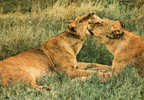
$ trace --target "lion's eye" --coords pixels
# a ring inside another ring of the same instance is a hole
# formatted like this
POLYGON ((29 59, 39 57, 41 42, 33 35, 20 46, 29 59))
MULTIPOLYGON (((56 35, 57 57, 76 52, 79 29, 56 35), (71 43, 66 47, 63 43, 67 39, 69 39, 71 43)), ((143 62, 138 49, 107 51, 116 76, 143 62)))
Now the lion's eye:
POLYGON ((75 28, 73 27, 72 26, 71 31, 76 32, 75 28))
POLYGON ((124 23, 120 21, 120 24, 122 28, 125 28, 125 24, 124 23))
POLYGON ((103 24, 99 22, 96 22, 95 25, 99 26, 103 26, 103 24))

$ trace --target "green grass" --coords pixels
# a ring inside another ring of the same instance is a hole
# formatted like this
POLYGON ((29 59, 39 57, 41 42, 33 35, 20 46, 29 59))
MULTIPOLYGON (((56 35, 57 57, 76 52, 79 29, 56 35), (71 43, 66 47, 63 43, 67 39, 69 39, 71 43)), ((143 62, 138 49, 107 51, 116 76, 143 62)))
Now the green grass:
MULTIPOLYGON (((94 0, 88 0, 87 2, 83 2, 77 5, 70 6, 66 6, 63 4, 56 3, 53 8, 49 7, 41 12, 34 12, 22 14, 18 12, 12 14, 0 15, 0 60, 5 58, 16 54, 28 49, 33 48, 39 47, 46 40, 50 37, 54 36, 64 31, 65 30, 70 19, 74 19, 77 16, 87 12, 94 11, 98 16, 122 21, 126 25, 126 29, 142 36, 144 36, 144 22, 143 7, 139 8, 135 6, 132 8, 131 6, 127 6, 120 4, 115 0, 97 0, 97 2, 94 0)), ((113 79, 105 83, 99 81, 96 75, 94 75, 86 81, 74 81, 69 78, 65 74, 61 73, 61 76, 57 75, 45 76, 42 80, 38 80, 38 84, 43 85, 48 85, 51 87, 51 91, 42 90, 40 91, 36 91, 31 87, 24 84, 23 83, 11 84, 5 87, 0 85, 0 100, 143 100, 144 96, 144 86, 143 79, 138 76, 135 68, 129 67, 122 71, 117 78, 113 78, 113 79)), ((105 46, 97 41, 90 35, 85 43, 77 58, 79 61, 94 62, 104 64, 111 65, 113 57, 108 51, 105 46)))
POLYGON ((95 75, 86 81, 73 81, 64 74, 61 74, 61 76, 56 75, 48 76, 44 77, 43 79, 38 81, 38 84, 44 85, 48 85, 51 87, 51 91, 42 90, 40 91, 36 91, 30 87, 27 86, 21 83, 17 84, 13 84, 6 87, 1 86, 0 88, 0 92, 1 100, 6 100, 4 99, 13 100, 143 100, 143 86, 144 88, 143 82, 137 74, 134 68, 128 69, 130 68, 126 68, 118 77, 119 78, 114 78, 111 80, 105 83, 100 82, 97 77, 96 75, 95 75))

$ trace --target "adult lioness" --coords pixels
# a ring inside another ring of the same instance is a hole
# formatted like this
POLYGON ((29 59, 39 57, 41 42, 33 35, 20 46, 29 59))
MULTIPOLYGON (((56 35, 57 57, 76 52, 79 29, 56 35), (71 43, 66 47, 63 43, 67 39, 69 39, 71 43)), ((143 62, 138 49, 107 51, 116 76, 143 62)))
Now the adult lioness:
MULTIPOLYGON (((144 77, 144 38, 143 38, 124 29, 124 25, 120 22, 118 21, 114 21, 107 19, 102 19, 101 21, 99 20, 91 20, 89 23, 88 30, 94 35, 96 39, 104 44, 112 54, 114 57, 114 59, 111 67, 110 65, 109 68, 109 69, 112 68, 112 70, 107 71, 102 70, 104 71, 99 72, 99 76, 100 80, 105 81, 110 79, 113 75, 116 76, 117 76, 119 72, 127 66, 129 65, 132 66, 134 65, 137 68, 140 75, 140 76, 144 77)), ((108 65, 106 69, 105 67, 105 70, 108 68, 108 65)))
MULTIPOLYGON (((98 19, 94 14, 90 13, 91 14, 87 14, 78 17, 68 25, 68 29, 64 32, 56 36, 49 39, 38 49, 34 49, 23 52, 15 56, 11 57, 8 58, 2 61, 0 61, 0 73, 2 80, 2 84, 4 85, 8 85, 6 84, 18 81, 23 81, 27 83, 28 85, 29 83, 36 89, 40 89, 44 87, 42 86, 38 86, 36 83, 36 79, 37 79, 43 76, 48 73, 51 73, 52 71, 57 72, 66 72, 69 76, 74 77, 80 77, 84 76, 86 77, 92 74, 92 72, 96 72, 95 71, 85 70, 83 69, 88 65, 92 65, 88 63, 81 63, 77 62, 76 57, 76 56, 80 50, 83 44, 86 39, 87 35, 86 36, 87 27, 89 19, 93 19, 97 18, 98 19)), ((91 64, 95 66, 98 64, 91 64)))
POLYGON ((92 72, 96 72, 97 71, 87 70, 84 69, 88 66, 93 66, 95 67, 99 64, 89 63, 81 62, 77 62, 77 61, 76 57, 82 47, 83 44, 87 38, 88 34, 89 36, 90 34, 87 30, 87 26, 90 19, 101 20, 100 18, 95 15, 93 14, 95 13, 91 13, 89 14, 85 14, 87 15, 80 16, 75 19, 75 21, 71 21, 69 25, 67 30, 60 34, 55 37, 49 39, 42 45, 40 49, 46 54, 50 62, 49 63, 50 68, 55 71, 58 72, 64 72, 68 74, 68 76, 73 77, 71 78, 80 77, 86 77, 92 74, 92 72))

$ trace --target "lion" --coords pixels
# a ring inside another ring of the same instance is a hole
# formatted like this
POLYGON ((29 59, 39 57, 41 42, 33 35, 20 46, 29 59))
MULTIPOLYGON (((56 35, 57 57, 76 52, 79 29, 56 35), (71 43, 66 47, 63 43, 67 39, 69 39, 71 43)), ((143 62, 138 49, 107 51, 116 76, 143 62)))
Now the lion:
POLYGON ((99 64, 92 63, 78 62, 76 58, 76 57, 85 41, 88 35, 90 35, 91 34, 87 31, 88 21, 91 19, 99 19, 97 16, 92 13, 91 13, 76 17, 76 19, 68 24, 68 28, 63 32, 59 34, 54 37, 49 38, 45 43, 38 48, 25 51, 15 56, 10 57, 0 61, 0 75, 2 79, 2 85, 6 85, 10 83, 14 83, 18 81, 22 81, 28 84, 33 85, 31 86, 37 90, 39 90, 44 88, 46 89, 50 89, 49 87, 45 86, 41 86, 37 85, 36 80, 41 78, 47 74, 57 73, 62 72, 66 73, 69 76, 73 78, 77 78, 78 77, 82 79, 82 78, 86 78, 92 75, 92 74, 97 71, 89 70, 84 69, 88 66, 93 66, 97 67, 98 65, 99 64))
POLYGON ((110 79, 111 79, 112 76, 116 76, 127 66, 135 66, 138 71, 139 75, 142 77, 144 77, 144 38, 131 32, 127 31, 121 21, 114 21, 109 19, 105 19, 97 20, 94 19, 89 22, 88 29, 90 33, 95 35, 93 36, 99 41, 105 45, 112 54, 114 57, 112 64, 112 66, 109 66, 105 65, 106 67, 104 71, 104 69, 100 71, 98 75, 100 80, 105 82, 106 81, 110 79))
POLYGON ((70 21, 69 25, 67 30, 60 34, 55 37, 48 39, 40 48, 47 56, 50 62, 49 63, 50 68, 54 71, 57 72, 63 72, 67 73, 68 76, 72 78, 81 77, 79 78, 87 79, 87 77, 92 75, 92 74, 97 71, 92 70, 94 69, 86 70, 88 66, 92 66, 96 68, 100 65, 95 63, 78 62, 76 58, 76 57, 81 49, 88 36, 89 35, 93 35, 87 29, 88 23, 90 19, 94 19, 101 20, 98 16, 95 15, 95 13, 90 13, 85 15, 84 15, 76 18, 75 21, 70 21))

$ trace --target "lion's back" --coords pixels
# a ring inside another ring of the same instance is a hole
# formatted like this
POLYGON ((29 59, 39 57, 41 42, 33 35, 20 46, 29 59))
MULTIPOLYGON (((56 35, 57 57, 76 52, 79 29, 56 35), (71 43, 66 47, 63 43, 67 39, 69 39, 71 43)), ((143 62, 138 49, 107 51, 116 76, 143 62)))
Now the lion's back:
POLYGON ((34 49, 33 50, 29 50, 21 53, 15 56, 11 57, 8 58, 3 60, 4 61, 0 61, 0 72, 3 82, 4 80, 3 84, 7 84, 8 82, 20 80, 27 81, 29 81, 30 78, 39 78, 44 75, 41 74, 46 74, 47 71, 51 72, 50 71, 48 67, 48 63, 47 56, 43 54, 40 50, 34 49))

